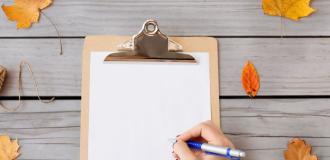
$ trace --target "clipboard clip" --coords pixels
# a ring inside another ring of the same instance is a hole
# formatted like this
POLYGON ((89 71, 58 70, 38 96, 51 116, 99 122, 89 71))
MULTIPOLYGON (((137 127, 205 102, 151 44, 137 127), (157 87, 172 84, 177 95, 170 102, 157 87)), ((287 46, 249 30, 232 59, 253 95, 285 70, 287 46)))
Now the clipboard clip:
POLYGON ((125 42, 119 45, 118 52, 110 54, 106 57, 104 61, 133 61, 154 62, 182 62, 197 63, 194 57, 188 54, 178 53, 183 47, 179 44, 169 39, 167 36, 160 32, 157 22, 154 20, 147 20, 143 25, 141 30, 138 34, 133 36, 132 39, 125 42))

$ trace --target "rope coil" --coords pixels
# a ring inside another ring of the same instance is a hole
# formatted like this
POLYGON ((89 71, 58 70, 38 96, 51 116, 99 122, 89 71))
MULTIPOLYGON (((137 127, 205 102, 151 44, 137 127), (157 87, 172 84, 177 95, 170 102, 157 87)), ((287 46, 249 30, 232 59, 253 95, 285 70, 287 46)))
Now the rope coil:
MULTIPOLYGON (((26 66, 28 70, 33 81, 35 93, 37 94, 38 100, 42 103, 47 104, 52 103, 55 99, 55 97, 52 98, 48 100, 43 100, 40 96, 38 83, 34 75, 34 73, 30 64, 27 62, 23 60, 20 63, 19 68, 17 85, 18 99, 17 105, 12 109, 12 107, 9 107, 0 102, 0 106, 8 112, 14 112, 18 110, 22 105, 23 104, 21 98, 23 90, 22 85, 22 78, 23 70, 24 66, 26 66)), ((0 66, 0 92, 1 90, 1 89, 4 84, 6 76, 7 70, 2 66, 0 66)))

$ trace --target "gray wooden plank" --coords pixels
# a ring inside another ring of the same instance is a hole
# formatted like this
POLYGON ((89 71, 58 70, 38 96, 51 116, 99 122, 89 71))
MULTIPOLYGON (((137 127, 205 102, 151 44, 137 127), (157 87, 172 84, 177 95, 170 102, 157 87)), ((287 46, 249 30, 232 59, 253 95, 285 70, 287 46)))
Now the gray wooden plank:
POLYGON ((79 145, 71 144, 26 144, 22 141, 21 152, 21 156, 17 159, 24 160, 79 160, 79 145))
POLYGON ((267 117, 263 116, 253 117, 222 117, 222 126, 226 133, 235 134, 249 135, 264 136, 279 136, 302 137, 329 137, 329 130, 330 126, 329 124, 330 118, 322 116, 311 116, 305 116, 273 117, 267 117))
MULTIPOLYGON (((262 36, 267 35, 281 35, 281 21, 279 17, 272 17, 264 15, 261 6, 261 0, 237 0, 233 1, 227 0, 211 0, 207 1, 197 0, 164 1, 158 0, 152 0, 136 1, 128 0, 122 1, 114 0, 110 1, 106 0, 91 1, 85 0, 56 0, 53 5, 44 11, 54 22, 58 27, 62 36, 81 36, 93 34, 110 34, 131 35, 137 32, 142 24, 146 19, 153 18, 158 20, 163 32, 170 35, 197 35, 220 36, 231 36, 254 35, 262 36)), ((328 0, 312 1, 312 6, 317 9, 316 13, 298 22, 284 19, 284 29, 283 33, 286 35, 330 35, 330 9, 329 11, 330 3, 328 0)), ((56 36, 55 30, 46 19, 42 16, 39 24, 34 25, 32 29, 16 31, 15 23, 7 21, 3 12, 0 12, 0 25, 1 23, 0 37, 44 36, 56 36)), ((10 2, 5 2, 5 4, 10 4, 10 2)))
MULTIPOLYGON (((330 73, 327 68, 329 68, 329 58, 330 50, 328 46, 330 39, 324 38, 290 38, 286 39, 266 38, 219 38, 220 48, 220 95, 246 95, 242 89, 240 79, 242 67, 247 60, 254 62, 261 78, 261 86, 259 95, 330 95, 330 73)), ((58 39, 0 39, 0 50, 2 58, 0 58, 0 64, 8 68, 9 74, 5 88, 1 93, 2 96, 13 96, 17 95, 17 81, 18 65, 21 59, 25 59, 31 63, 40 87, 40 91, 41 95, 73 96, 80 96, 81 78, 81 56, 83 44, 83 39, 66 39, 63 41, 64 47, 64 55, 59 56, 58 51, 58 39)), ((26 69, 24 69, 23 81, 24 95, 32 96, 36 95, 33 88, 33 83, 30 78, 26 69)))
POLYGON ((63 126, 63 127, 50 128, 44 127, 46 128, 18 128, 4 129, 0 127, 0 134, 7 134, 14 138, 18 138, 19 142, 21 146, 20 151, 21 155, 20 155, 19 159, 25 159, 23 160, 34 159, 53 160, 55 159, 78 160, 79 158, 80 127, 67 127, 63 126))
POLYGON ((46 128, 48 127, 42 128, 20 128, 2 129, 1 127, 0 134, 4 135, 8 135, 13 139, 17 138, 27 144, 29 143, 33 144, 38 143, 46 143, 44 144, 51 143, 61 143, 65 144, 66 143, 79 144, 79 141, 76 139, 79 139, 80 135, 80 127, 74 127, 62 126, 64 127, 50 128, 46 128))
POLYGON ((0 128, 4 129, 23 128, 21 129, 28 128, 52 128, 71 127, 75 127, 80 126, 80 112, 57 112, 49 113, 46 112, 42 113, 0 113, 0 128))
MULTIPOLYGON (((225 132, 236 134, 243 134, 257 136, 289 136, 312 137, 328 137, 328 130, 323 128, 329 128, 328 124, 324 124, 329 122, 329 118, 330 110, 328 109, 329 99, 256 99, 252 100, 244 99, 237 99, 233 100, 229 99, 223 99, 221 102, 221 111, 222 125, 225 132), (259 126, 257 130, 255 126, 259 126)), ((76 127, 80 125, 80 116, 79 112, 80 106, 80 101, 76 100, 72 100, 68 101, 57 101, 54 106, 47 106, 31 102, 25 104, 19 112, 15 113, 8 113, 4 112, 0 113, 0 128, 7 130, 16 129, 29 129, 33 128, 37 129, 48 128, 55 128, 76 127), (54 108, 48 112, 45 112, 45 108, 50 107, 54 108), (74 109, 67 110, 64 108, 73 108, 74 109), (63 111, 58 110, 63 109, 63 111), (71 107, 67 106, 72 105, 71 107)))
MULTIPOLYGON (((283 153, 286 149, 287 142, 293 138, 291 137, 253 137, 238 135, 229 135, 229 137, 237 147, 247 152, 246 160, 254 160, 263 159, 267 157, 274 159, 283 159, 283 153)), ((75 138, 71 138, 70 140, 75 142, 71 143, 48 143, 50 142, 42 143, 38 143, 39 139, 28 139, 20 140, 21 146, 21 155, 19 159, 58 159, 62 159, 79 160, 79 144, 75 144, 80 141, 75 138)), ((306 141, 313 146, 313 153, 317 155, 319 159, 326 160, 330 158, 329 150, 330 148, 330 138, 305 138, 306 141)), ((43 141, 48 141, 48 139, 44 139, 43 141)))
MULTIPOLYGON (((233 100, 227 99, 223 99, 221 102, 221 110, 222 126, 225 132, 231 134, 235 134, 259 136, 284 136, 315 137, 329 137, 330 131, 324 128, 330 128, 330 124, 328 123, 330 119, 328 106, 330 99, 252 99, 237 99, 233 100)), ((10 113, 4 112, 0 113, 0 128, 5 129, 29 129, 75 127, 80 126, 80 114, 79 107, 80 105, 78 100, 73 100, 66 103, 61 102, 56 106, 63 105, 65 106, 57 108, 64 108, 68 105, 75 105, 72 110, 65 110, 61 111, 51 110, 47 112, 42 108, 46 105, 36 105, 31 102, 22 107, 26 109, 25 111, 16 113, 10 113), (37 107, 41 109, 35 109, 34 107, 37 107)))
MULTIPOLYGON (((239 135, 230 135, 229 137, 237 147, 247 152, 246 160, 250 160, 263 159, 266 157, 270 157, 273 159, 283 159, 283 153, 286 149, 287 142, 293 138, 291 137, 251 137, 239 135)), ((40 139, 34 139, 32 140, 28 139, 20 140, 21 146, 22 144, 21 153, 22 153, 19 159, 62 159, 79 160, 79 144, 75 144, 80 140, 71 138, 73 139, 69 139, 76 142, 70 143, 48 143, 50 142, 43 143, 35 142, 40 139)), ((311 144, 313 147, 313 153, 317 155, 320 159, 325 160, 330 158, 329 150, 330 148, 330 138, 306 138, 307 143, 311 144)), ((47 139, 42 141, 49 140, 47 139)))
MULTIPOLYGON (((287 148, 287 143, 294 137, 254 137, 239 135, 230 135, 229 137, 233 142, 236 146, 236 147, 246 151, 247 155, 246 160, 259 160, 267 158, 276 159, 284 159, 283 153, 287 148)), ((328 138, 304 138, 305 141, 313 146, 312 151, 312 153, 317 155, 319 159, 326 160, 330 159, 329 148, 330 150, 330 139, 328 138)))
POLYGON ((223 130, 227 133, 231 134, 235 134, 257 136, 271 136, 282 137, 280 136, 288 137, 329 137, 330 133, 329 129, 330 127, 329 123, 330 119, 328 106, 330 99, 256 99, 250 100, 252 99, 231 100, 227 99, 225 100, 221 100, 221 120, 223 130))
POLYGON ((255 65, 260 76, 260 81, 261 85, 259 95, 329 95, 330 81, 330 73, 327 69, 329 64, 329 58, 330 48, 328 47, 330 43, 329 39, 315 38, 317 39, 294 39, 264 39, 254 38, 252 39, 220 39, 220 87, 221 95, 245 95, 241 87, 241 72, 244 65, 247 60, 251 60, 255 65))
MULTIPOLYGON (((21 145, 21 155, 19 159, 62 159, 79 160, 79 138, 37 138, 35 139, 20 139, 19 141, 21 145)), ((247 160, 259 159, 263 159, 266 157, 270 157, 274 159, 283 159, 283 153, 286 148, 287 142, 291 140, 294 137, 253 137, 241 135, 229 135, 229 137, 237 147, 247 152, 247 160)), ((330 138, 305 138, 306 142, 313 146, 313 153, 317 155, 321 159, 329 159, 330 155, 328 151, 330 148, 330 138)))
MULTIPOLYGON (((18 65, 22 59, 32 64, 32 67, 40 88, 40 95, 60 95, 64 96, 73 95, 80 95, 81 79, 81 57, 83 45, 83 39, 71 39, 63 41, 64 55, 60 56, 59 53, 59 43, 57 39, 1 39, 1 46, 0 53, 1 51, 0 65, 5 66, 8 70, 8 76, 3 90, 0 95, 13 96, 17 96, 18 65)), ((31 95, 36 96, 34 88, 33 82, 26 67, 25 66, 23 74, 23 87, 24 95, 31 95)))
MULTIPOLYGON (((248 155, 248 160, 259 159, 266 157, 281 159, 283 151, 286 147, 287 141, 294 137, 301 137, 307 140, 314 148, 315 153, 322 159, 329 159, 330 157, 328 150, 330 149, 329 124, 329 111, 328 106, 330 99, 225 99, 221 101, 221 119, 223 131, 228 135, 237 147, 247 151, 248 155)), ((34 103, 34 101, 27 101, 19 113, 0 113, 0 134, 9 134, 11 137, 20 139, 22 146, 22 155, 19 159, 79 159, 79 134, 80 116, 79 111, 80 105, 79 100, 68 100, 64 101, 58 101, 50 106, 34 103), (47 113, 45 107, 57 107, 58 110, 52 109, 47 113)))
POLYGON ((38 159, 49 160, 53 159, 79 160, 79 143, 80 127, 65 127, 63 128, 44 128, 34 129, 36 128, 30 129, 0 129, 1 134, 9 134, 13 138, 19 138, 20 150, 21 155, 20 155, 19 159, 25 159, 23 160, 32 159, 38 159))
POLYGON ((273 118, 280 117, 278 118, 285 117, 295 117, 299 116, 303 117, 305 116, 326 117, 330 117, 330 110, 329 106, 330 102, 330 99, 220 99, 221 113, 221 117, 275 117, 273 118))
MULTIPOLYGON (((26 100, 22 101, 23 105, 15 112, 19 114, 22 113, 47 113, 66 112, 79 112, 80 110, 80 101, 78 100, 56 100, 55 98, 55 101, 51 103, 46 104, 36 100, 26 100)), ((12 110, 16 107, 17 103, 17 101, 11 100, 3 100, 5 101, 0 101, 7 107, 12 110)), ((0 113, 6 113, 7 110, 3 108, 0 107, 0 113)))

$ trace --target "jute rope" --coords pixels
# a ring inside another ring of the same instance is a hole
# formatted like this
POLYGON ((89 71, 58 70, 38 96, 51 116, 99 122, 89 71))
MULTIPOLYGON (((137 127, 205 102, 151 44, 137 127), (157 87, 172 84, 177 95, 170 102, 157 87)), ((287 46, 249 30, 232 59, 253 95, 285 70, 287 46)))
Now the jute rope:
MULTIPOLYGON (((36 93, 39 101, 46 104, 51 103, 55 100, 55 97, 54 97, 49 100, 44 100, 40 97, 39 88, 38 84, 31 66, 29 63, 23 60, 20 63, 19 68, 17 84, 18 100, 17 104, 14 108, 10 107, 8 107, 1 102, 0 101, 0 106, 8 112, 14 112, 18 110, 22 105, 23 104, 21 99, 22 91, 22 75, 24 66, 26 66, 28 70, 33 81, 35 93, 36 93)), ((6 72, 6 70, 3 66, 0 66, 0 92, 4 83, 7 70, 6 72)))
POLYGON ((0 65, 0 92, 2 88, 3 87, 6 75, 7 71, 6 68, 0 65))

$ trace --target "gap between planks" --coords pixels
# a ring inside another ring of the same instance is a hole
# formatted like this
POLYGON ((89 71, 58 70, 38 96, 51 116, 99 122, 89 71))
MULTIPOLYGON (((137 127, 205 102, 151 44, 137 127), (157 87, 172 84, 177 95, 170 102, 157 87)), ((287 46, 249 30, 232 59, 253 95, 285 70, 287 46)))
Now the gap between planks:
MULTIPOLYGON (((219 96, 220 101, 222 99, 329 99, 330 97, 330 95, 262 95, 252 98, 248 96, 241 96, 228 95, 224 96, 219 96)), ((41 99, 50 99, 54 97, 55 97, 56 100, 81 100, 81 96, 40 96, 41 99)), ((18 96, 0 96, 0 100, 18 100, 18 96)), ((24 100, 38 100, 38 97, 36 96, 22 96, 21 99, 24 100)))
MULTIPOLYGON (((205 36, 201 35, 201 36, 196 35, 192 36, 172 35, 169 35, 167 36, 178 37, 205 37, 224 38, 330 38, 330 36, 315 35, 307 36, 286 36, 266 35, 257 36, 251 35, 230 36, 219 35, 209 36, 205 36)), ((87 36, 38 36, 34 37, 0 37, 0 39, 59 39, 57 38, 66 39, 83 39, 87 36)))

